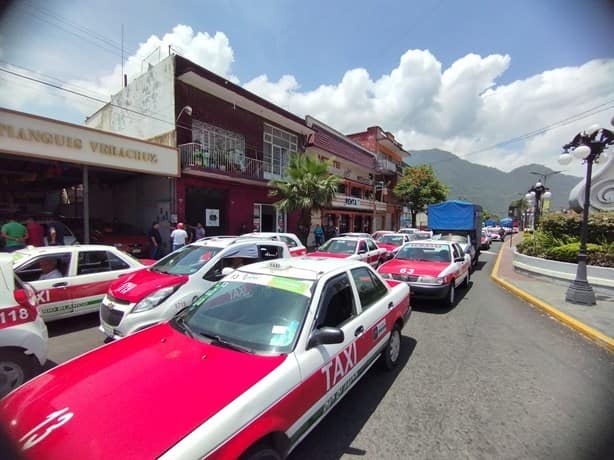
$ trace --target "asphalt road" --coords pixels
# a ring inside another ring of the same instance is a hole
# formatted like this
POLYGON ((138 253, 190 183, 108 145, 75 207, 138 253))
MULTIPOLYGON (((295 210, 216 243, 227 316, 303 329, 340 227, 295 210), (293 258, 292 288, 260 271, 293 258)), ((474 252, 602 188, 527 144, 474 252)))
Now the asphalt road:
MULTIPOLYGON (((494 284, 489 277, 496 256, 483 253, 469 291, 457 290, 459 298, 455 309, 442 308, 435 302, 413 302, 414 312, 404 331, 403 350, 399 368, 392 372, 386 372, 377 367, 372 368, 291 455, 292 460, 353 458, 376 459, 595 459, 614 458, 614 356, 494 284)), ((103 337, 96 329, 98 322, 96 314, 49 324, 51 367, 102 344, 103 337)))

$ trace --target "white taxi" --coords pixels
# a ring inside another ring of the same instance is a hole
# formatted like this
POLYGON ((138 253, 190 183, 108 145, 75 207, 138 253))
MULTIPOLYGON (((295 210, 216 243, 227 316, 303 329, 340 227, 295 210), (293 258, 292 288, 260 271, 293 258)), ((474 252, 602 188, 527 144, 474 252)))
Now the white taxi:
POLYGON ((8 435, 29 459, 76 458, 242 459, 285 458, 379 359, 388 370, 397 364, 402 351, 401 331, 410 314, 408 286, 394 280, 384 281, 369 265, 354 261, 309 258, 303 257, 246 265, 227 276, 171 320, 102 347, 48 371, 11 394, 0 407, 0 421, 8 435))
POLYGON ((163 258, 147 269, 140 270, 111 284, 100 306, 100 331, 110 339, 118 339, 162 321, 169 319, 199 296, 235 266, 290 256, 287 245, 279 241, 250 239, 242 240, 213 237, 199 240, 179 249, 163 258))
POLYGON ((304 255, 308 252, 306 248, 297 236, 293 233, 269 232, 253 232, 249 233, 243 234, 238 238, 246 238, 269 239, 283 242, 287 244, 290 252, 291 256, 295 257, 304 255))
POLYGON ((69 246, 32 247, 12 252, 14 272, 24 281, 30 283, 37 292, 37 301, 42 318, 47 322, 64 318, 98 311, 101 302, 111 283, 121 276, 143 268, 152 261, 136 259, 112 246, 96 245, 73 245, 69 246))
POLYGON ((399 250, 394 258, 379 267, 378 271, 384 278, 397 280, 405 282, 410 286, 413 297, 445 298, 447 306, 453 306, 455 302, 455 291, 458 286, 469 287, 470 279, 471 257, 463 251, 462 247, 457 242, 441 240, 418 240, 407 243, 399 250))
POLYGON ((386 249, 379 247, 371 237, 339 237, 331 238, 313 252, 306 255, 310 257, 321 257, 340 258, 363 261, 374 267, 376 267, 388 259, 388 252, 386 249))
POLYGON ((11 254, 0 253, 0 398, 32 377, 41 370, 47 359, 48 349, 48 335, 46 326, 37 309, 35 292, 31 286, 23 282, 13 272, 11 254))

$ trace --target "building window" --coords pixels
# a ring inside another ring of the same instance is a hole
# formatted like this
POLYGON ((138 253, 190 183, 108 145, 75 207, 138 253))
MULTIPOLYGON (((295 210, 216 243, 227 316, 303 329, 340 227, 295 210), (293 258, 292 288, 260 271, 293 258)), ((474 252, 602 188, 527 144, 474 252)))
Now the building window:
POLYGON ((341 169, 341 165, 339 161, 335 160, 333 160, 332 163, 333 168, 340 169, 341 169))
POLYGON ((245 138, 243 135, 230 131, 202 122, 196 120, 193 121, 192 130, 193 141, 200 144, 206 163, 212 162, 225 163, 229 162, 244 166, 245 164, 245 138))
POLYGON ((269 125, 264 124, 264 179, 279 178, 283 177, 287 168, 289 153, 297 152, 298 140, 297 136, 269 125))
POLYGON ((346 187, 345 183, 338 183, 337 188, 337 193, 341 194, 345 194, 346 192, 346 187))

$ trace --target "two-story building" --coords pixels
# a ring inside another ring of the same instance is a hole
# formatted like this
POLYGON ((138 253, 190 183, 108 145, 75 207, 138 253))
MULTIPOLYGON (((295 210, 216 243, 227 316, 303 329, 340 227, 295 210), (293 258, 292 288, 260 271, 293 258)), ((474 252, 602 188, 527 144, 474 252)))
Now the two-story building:
POLYGON ((376 157, 375 153, 362 146, 336 130, 311 116, 306 116, 306 125, 315 132, 307 150, 308 154, 313 155, 322 160, 332 160, 332 166, 330 172, 341 178, 336 195, 330 207, 312 216, 312 225, 320 224, 325 228, 331 226, 337 227, 340 233, 349 232, 373 232, 373 215, 383 215, 386 210, 386 205, 381 199, 381 193, 376 194, 373 173, 376 166, 376 157))
POLYGON ((346 135, 351 139, 376 154, 376 162, 374 170, 375 190, 386 204, 386 209, 376 214, 374 229, 398 229, 400 224, 403 211, 403 204, 390 191, 396 186, 403 169, 403 159, 411 153, 404 150, 402 144, 395 140, 394 135, 378 126, 372 126, 365 131, 346 135))
MULTIPOLYGON (((173 220, 195 224, 200 221, 205 227, 207 235, 236 234, 255 229, 262 231, 295 231, 293 222, 288 222, 288 216, 276 210, 272 204, 280 198, 269 196, 268 180, 283 177, 290 152, 305 152, 307 138, 314 133, 302 119, 260 97, 180 56, 171 55, 154 65, 115 95, 110 103, 88 119, 88 124, 103 129, 130 134, 178 147, 181 154, 181 178, 171 180, 171 187, 161 188, 168 191, 168 208, 173 220), (127 107, 134 109, 127 112, 119 107, 127 107)), ((151 193, 160 192, 154 188, 151 193)))

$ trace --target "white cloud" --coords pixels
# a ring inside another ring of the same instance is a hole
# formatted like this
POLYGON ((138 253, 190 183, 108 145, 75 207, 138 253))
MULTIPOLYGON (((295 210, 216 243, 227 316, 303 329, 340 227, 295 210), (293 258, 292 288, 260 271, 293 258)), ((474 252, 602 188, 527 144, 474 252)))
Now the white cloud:
MULTIPOLYGON (((362 68, 348 70, 339 84, 323 86, 307 92, 298 92, 299 85, 294 77, 286 76, 277 82, 270 82, 266 76, 260 76, 245 84, 246 88, 300 115, 310 114, 343 132, 356 132, 374 124, 392 132, 410 150, 441 148, 473 162, 490 165, 508 171, 523 164, 536 163, 555 169, 562 169, 556 161, 562 145, 570 140, 575 133, 596 122, 607 126, 611 111, 580 119, 519 142, 511 143, 507 141, 582 113, 607 101, 614 102, 614 86, 610 77, 614 74, 614 59, 590 61, 581 66, 555 69, 506 85, 497 86, 496 81, 512 63, 509 55, 491 55, 486 57, 470 54, 459 59, 446 70, 428 50, 409 50, 401 58, 398 66, 375 80, 362 68), (503 146, 484 150, 501 142, 503 146)), ((583 167, 578 163, 565 168, 569 174, 583 175, 583 167)))
MULTIPOLYGON (((483 57, 475 54, 464 55, 445 69, 429 50, 408 50, 400 58, 396 67, 378 76, 372 76, 363 68, 348 69, 337 84, 323 85, 311 91, 301 91, 300 76, 285 75, 273 82, 264 74, 244 83, 245 88, 300 116, 311 115, 329 124, 341 132, 357 132, 375 124, 394 134, 408 150, 439 148, 450 151, 470 161, 490 165, 506 171, 527 163, 543 164, 553 169, 562 169, 556 161, 560 146, 570 140, 576 132, 595 122, 607 125, 613 111, 606 111, 545 132, 522 142, 510 143, 484 151, 484 149, 576 115, 607 101, 614 102, 614 59, 590 61, 581 66, 552 69, 526 79, 499 86, 496 81, 513 63, 512 56, 495 54, 483 57)), ((130 80, 141 73, 145 62, 165 57, 169 45, 186 57, 216 73, 238 83, 239 79, 230 72, 235 57, 228 38, 222 31, 211 35, 193 30, 190 26, 178 25, 161 38, 154 34, 138 46, 138 50, 125 61, 124 70, 130 80)), ((34 101, 38 104, 57 103, 57 92, 50 99, 51 90, 32 84, 12 85, 0 89, 0 105, 21 109, 34 101)), ((106 100, 122 86, 122 68, 118 65, 107 74, 94 79, 69 82, 67 87, 80 89, 106 100)), ((93 113, 92 102, 67 95, 64 103, 86 115, 93 113)), ((569 173, 583 175, 580 164, 565 168, 569 173)))

